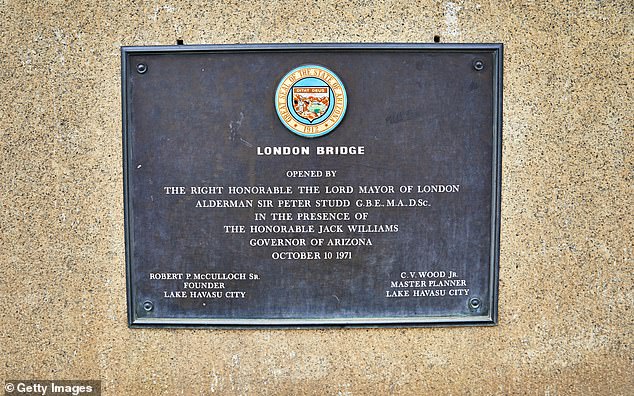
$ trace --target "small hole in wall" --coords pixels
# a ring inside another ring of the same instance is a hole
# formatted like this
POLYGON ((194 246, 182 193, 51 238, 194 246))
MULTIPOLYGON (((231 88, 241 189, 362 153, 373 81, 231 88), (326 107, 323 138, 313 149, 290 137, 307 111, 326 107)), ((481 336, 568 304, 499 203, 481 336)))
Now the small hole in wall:
POLYGON ((184 45, 184 43, 183 39, 177 39, 176 42, 177 45, 184 45))
POLYGON ((433 38, 433 40, 435 43, 439 43, 440 41, 440 37, 439 35, 435 35, 433 38))

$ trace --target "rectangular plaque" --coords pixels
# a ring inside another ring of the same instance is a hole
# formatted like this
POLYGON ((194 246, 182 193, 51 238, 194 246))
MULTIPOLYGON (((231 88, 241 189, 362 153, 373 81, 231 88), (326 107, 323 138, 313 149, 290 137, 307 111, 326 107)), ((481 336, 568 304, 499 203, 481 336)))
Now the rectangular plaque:
POLYGON ((129 325, 239 327, 489 325, 497 322, 502 106, 502 44, 317 44, 313 45, 267 45, 122 47, 122 80, 125 225, 129 325))

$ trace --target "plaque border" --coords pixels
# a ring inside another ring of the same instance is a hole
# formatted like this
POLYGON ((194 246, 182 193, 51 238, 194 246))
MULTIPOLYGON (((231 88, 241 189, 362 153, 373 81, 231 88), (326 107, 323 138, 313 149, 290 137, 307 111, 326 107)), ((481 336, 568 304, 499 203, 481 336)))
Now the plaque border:
POLYGON ((128 327, 133 328, 203 328, 226 329, 297 329, 322 328, 432 327, 475 326, 493 326, 498 324, 499 267, 500 245, 502 158, 503 86, 503 43, 310 43, 306 44, 242 44, 127 46, 121 46, 122 155, 123 173, 124 228, 128 327), (428 51, 433 52, 493 52, 493 87, 492 164, 491 238, 489 272, 489 310, 488 315, 458 316, 386 317, 271 319, 185 318, 137 318, 132 288, 132 243, 133 218, 130 212, 128 145, 128 123, 131 111, 128 107, 128 91, 127 72, 130 65, 129 59, 131 55, 154 55, 184 53, 242 53, 265 52, 334 52, 339 51, 380 52, 428 51))

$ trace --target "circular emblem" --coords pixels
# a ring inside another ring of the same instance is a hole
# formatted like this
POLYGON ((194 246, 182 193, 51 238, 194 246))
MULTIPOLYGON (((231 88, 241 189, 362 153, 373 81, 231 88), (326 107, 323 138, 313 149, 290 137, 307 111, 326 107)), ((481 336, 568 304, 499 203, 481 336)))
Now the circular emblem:
POLYGON ((275 96, 275 104, 277 113, 282 123, 295 134, 309 138, 322 136, 332 131, 342 120, 347 107, 347 97, 345 89, 341 81, 336 74, 326 68, 315 65, 304 65, 294 69, 284 76, 277 88, 275 96))

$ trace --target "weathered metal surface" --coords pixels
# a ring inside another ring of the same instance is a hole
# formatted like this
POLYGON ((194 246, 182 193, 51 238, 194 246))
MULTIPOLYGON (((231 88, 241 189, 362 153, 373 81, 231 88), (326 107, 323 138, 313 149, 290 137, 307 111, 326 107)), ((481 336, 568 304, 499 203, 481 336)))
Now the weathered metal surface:
POLYGON ((340 326, 493 324, 496 320, 499 237, 501 129, 501 45, 434 45, 320 45, 129 47, 122 50, 125 202, 129 319, 131 325, 292 326, 340 326), (338 127, 320 138, 307 138, 291 133, 279 120, 274 103, 275 91, 283 76, 300 65, 320 65, 336 73, 347 90, 348 108, 338 127), (346 147, 355 154, 327 154, 329 148, 346 147), (330 213, 334 220, 310 220, 317 213, 330 213), (296 155, 265 155, 276 150, 298 151, 296 155), (264 187, 257 193, 239 193, 242 187, 264 187), (286 226, 294 229, 260 231, 260 227, 286 226), (265 246, 278 243, 300 246, 265 246))

